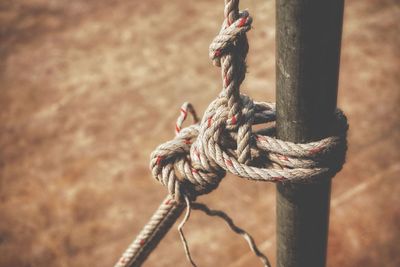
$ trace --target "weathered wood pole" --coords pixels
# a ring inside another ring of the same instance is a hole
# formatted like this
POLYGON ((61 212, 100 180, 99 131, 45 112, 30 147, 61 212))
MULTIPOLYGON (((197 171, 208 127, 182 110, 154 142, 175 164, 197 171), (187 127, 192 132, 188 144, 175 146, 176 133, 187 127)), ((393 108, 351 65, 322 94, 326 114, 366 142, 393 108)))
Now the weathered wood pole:
MULTIPOLYGON (((339 66, 343 11, 343 0, 276 0, 276 41, 277 47, 276 62, 277 94, 277 136, 281 139, 298 143, 313 141, 327 136, 336 106, 339 66)), ((325 267, 329 219, 331 181, 327 181, 310 184, 297 184, 277 185, 277 267, 325 267)))

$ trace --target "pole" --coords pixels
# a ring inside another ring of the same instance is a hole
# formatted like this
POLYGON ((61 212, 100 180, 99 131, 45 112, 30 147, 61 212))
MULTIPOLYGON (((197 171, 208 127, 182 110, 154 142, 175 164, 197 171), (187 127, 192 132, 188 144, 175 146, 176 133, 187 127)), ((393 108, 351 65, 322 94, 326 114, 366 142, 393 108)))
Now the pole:
MULTIPOLYGON (((277 99, 277 137, 283 140, 299 143, 303 143, 320 139, 329 135, 329 126, 332 121, 336 106, 343 10, 343 0, 276 0, 276 31, 277 53, 276 57, 277 99)), ((277 267, 323 267, 326 263, 326 254, 328 231, 331 183, 330 179, 310 184, 277 184, 277 267)))

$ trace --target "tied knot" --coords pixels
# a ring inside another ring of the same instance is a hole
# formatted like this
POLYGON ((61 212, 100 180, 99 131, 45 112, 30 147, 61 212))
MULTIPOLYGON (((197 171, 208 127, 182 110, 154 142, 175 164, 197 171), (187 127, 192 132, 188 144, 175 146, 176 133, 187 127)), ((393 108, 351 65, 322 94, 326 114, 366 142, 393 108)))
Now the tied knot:
POLYGON ((241 95, 242 108, 241 112, 242 116, 238 128, 232 129, 228 127, 231 122, 224 98, 219 97, 209 105, 200 123, 191 104, 187 103, 183 105, 175 127, 176 137, 158 146, 151 155, 150 166, 154 178, 167 187, 170 195, 177 201, 181 202, 187 197, 193 201, 199 195, 208 193, 216 188, 224 176, 228 172, 247 179, 258 181, 285 182, 309 182, 327 175, 331 177, 340 170, 344 162, 347 148, 346 137, 348 126, 346 117, 340 110, 336 111, 331 132, 333 136, 317 141, 304 144, 299 144, 283 141, 275 138, 275 121, 276 117, 275 104, 263 102, 254 102, 247 96, 241 95), (240 159, 239 144, 243 139, 249 148, 250 157, 244 162, 240 159), (190 112, 194 119, 194 124, 181 128, 187 116, 190 112), (270 126, 254 132, 251 131, 252 125, 269 124, 270 126), (245 127, 250 129, 248 137, 242 137, 240 128, 245 127))
POLYGON ((331 132, 332 136, 318 141, 305 144, 299 144, 283 141, 275 138, 275 104, 262 102, 255 102, 247 96, 240 93, 240 86, 245 77, 246 69, 245 59, 247 54, 248 48, 246 33, 251 27, 252 20, 247 11, 237 12, 237 2, 231 1, 226 6, 226 17, 219 33, 210 46, 210 56, 216 65, 221 66, 222 80, 222 90, 218 97, 208 106, 200 123, 191 104, 187 103, 183 105, 175 127, 175 138, 157 147, 151 156, 150 166, 154 178, 167 187, 170 194, 176 201, 193 200, 199 195, 207 193, 216 188, 227 172, 252 180, 278 182, 308 182, 319 177, 327 176, 331 177, 340 170, 345 158, 346 147, 347 120, 341 111, 337 111, 331 132), (183 129, 182 124, 186 120, 188 114, 192 115, 195 123, 183 129), (254 132, 253 126, 266 123, 268 127, 254 132))
POLYGON ((239 16, 236 20, 229 24, 229 18, 225 19, 218 35, 214 39, 211 44, 209 48, 209 56, 215 66, 221 66, 221 57, 226 54, 230 52, 236 48, 237 52, 242 55, 240 57, 245 58, 248 50, 248 46, 246 38, 245 33, 251 29, 252 18, 249 15, 248 10, 243 11, 239 12, 239 16))
POLYGON ((177 120, 175 128, 175 138, 160 145, 156 149, 151 155, 150 168, 155 179, 168 188, 169 193, 178 201, 182 201, 185 196, 193 200, 199 195, 208 193, 217 187, 220 181, 225 175, 225 171, 216 165, 211 166, 207 164, 198 164, 195 159, 200 159, 200 152, 192 145, 198 138, 200 127, 195 111, 190 103, 184 103, 180 110, 180 115, 177 120), (192 116, 195 123, 183 129, 182 124, 186 119, 189 112, 192 116))

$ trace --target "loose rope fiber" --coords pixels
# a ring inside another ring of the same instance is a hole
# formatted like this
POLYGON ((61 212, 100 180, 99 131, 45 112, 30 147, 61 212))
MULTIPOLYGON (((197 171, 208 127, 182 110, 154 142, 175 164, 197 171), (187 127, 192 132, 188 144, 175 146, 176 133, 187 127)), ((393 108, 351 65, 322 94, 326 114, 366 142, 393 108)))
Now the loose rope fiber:
POLYGON ((322 179, 329 179, 343 167, 347 148, 346 137, 348 126, 346 118, 340 110, 336 110, 330 131, 331 136, 315 142, 300 144, 279 140, 274 137, 276 116, 275 103, 255 102, 247 96, 240 93, 240 86, 246 75, 246 56, 249 49, 246 34, 251 28, 252 19, 247 11, 238 11, 238 0, 225 0, 224 21, 221 29, 210 45, 209 55, 215 66, 221 67, 222 83, 222 90, 218 97, 210 103, 200 122, 191 103, 183 103, 175 128, 175 138, 158 146, 151 155, 150 166, 153 177, 168 189, 169 195, 160 206, 143 230, 129 247, 115 266, 120 267, 140 266, 160 241, 186 207, 187 211, 179 230, 187 256, 192 266, 196 266, 190 254, 186 240, 183 234, 183 225, 188 219, 192 208, 201 210, 209 215, 222 217, 233 230, 243 236, 248 242, 252 250, 260 259, 264 266, 270 266, 268 260, 257 248, 251 236, 235 225, 225 213, 208 209, 205 205, 194 202, 199 195, 206 194, 215 189, 227 172, 249 180, 285 183, 308 183, 322 179), (182 126, 189 113, 193 116, 194 123, 186 127, 182 126), (253 126, 262 124, 270 125, 264 129, 253 132, 253 126))

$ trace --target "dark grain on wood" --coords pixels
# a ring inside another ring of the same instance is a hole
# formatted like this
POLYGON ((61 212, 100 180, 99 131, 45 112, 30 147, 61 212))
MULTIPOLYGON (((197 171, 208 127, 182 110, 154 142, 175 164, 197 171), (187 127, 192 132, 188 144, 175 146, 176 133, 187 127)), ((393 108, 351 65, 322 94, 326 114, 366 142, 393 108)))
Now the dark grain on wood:
MULTIPOLYGON (((277 20, 276 26, 277 54, 276 60, 277 76, 277 136, 281 139, 301 143, 319 139, 328 135, 336 105, 343 10, 343 0, 277 0, 276 4, 277 20)), ((277 267, 318 267, 325 266, 326 258, 327 235, 329 222, 330 193, 331 185, 330 181, 304 185, 297 184, 277 185, 277 267)))

